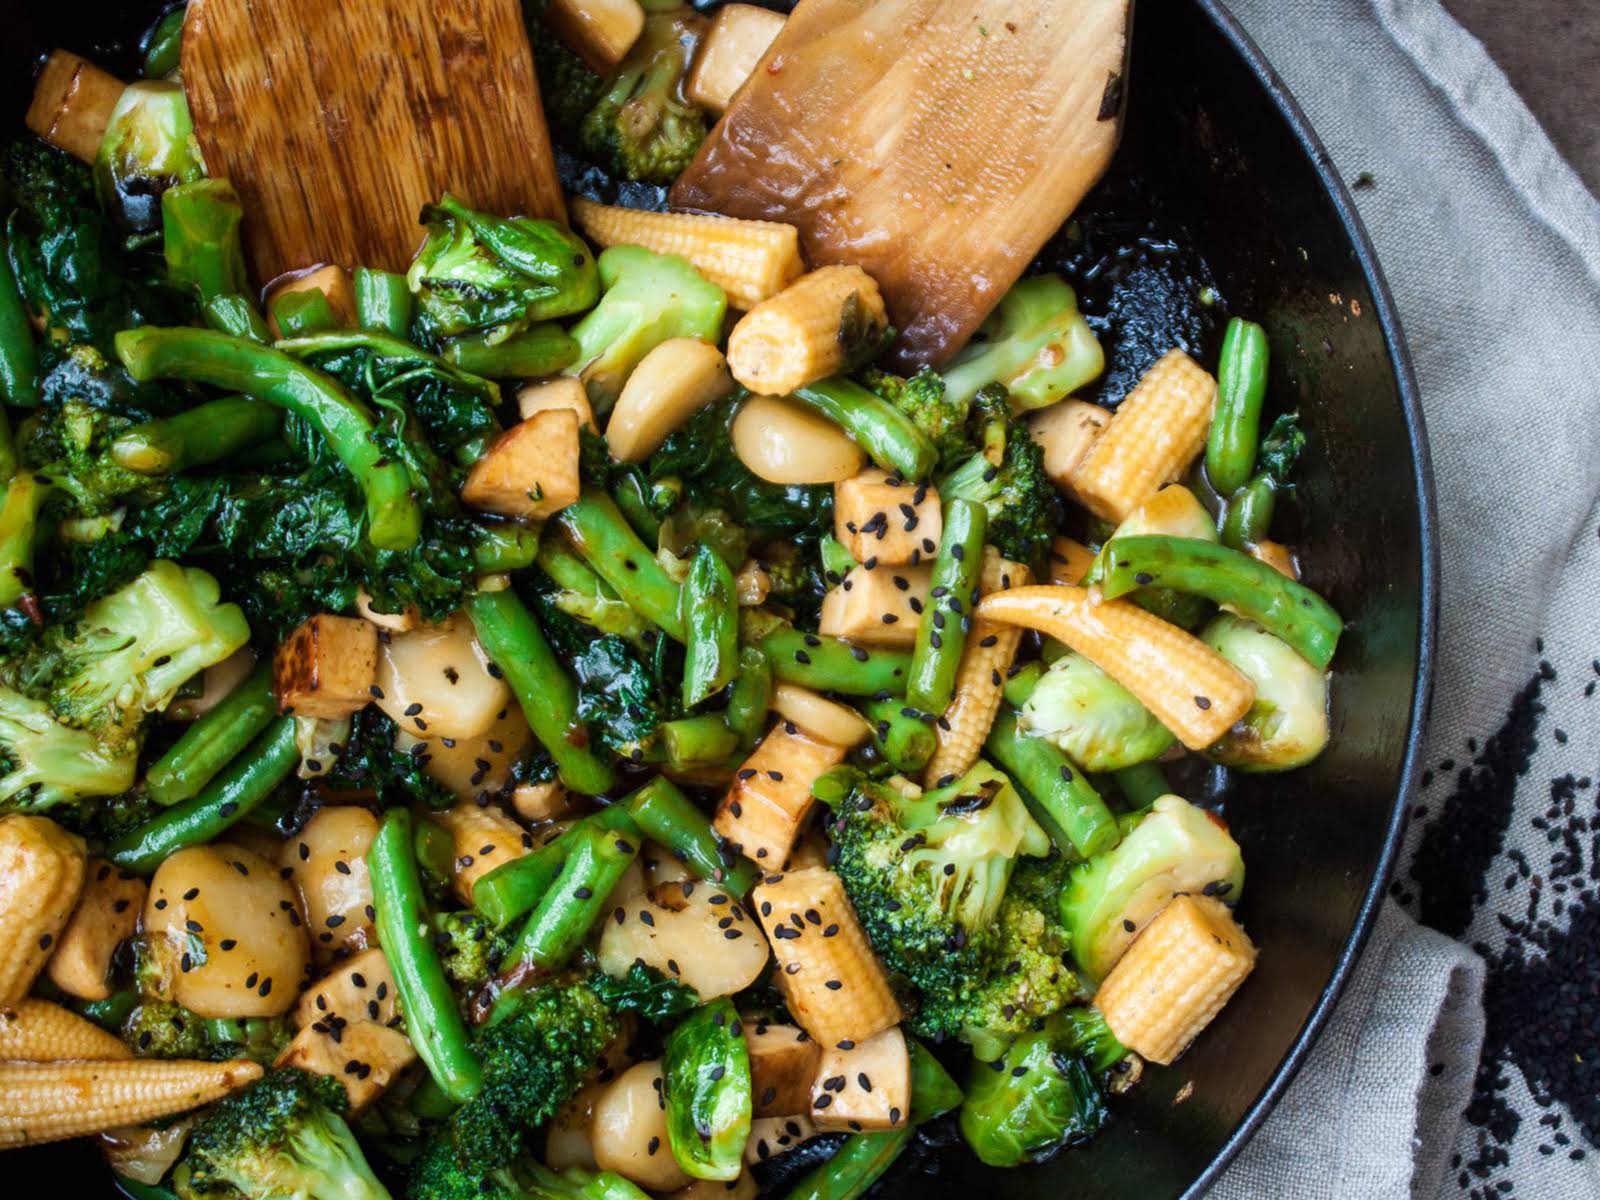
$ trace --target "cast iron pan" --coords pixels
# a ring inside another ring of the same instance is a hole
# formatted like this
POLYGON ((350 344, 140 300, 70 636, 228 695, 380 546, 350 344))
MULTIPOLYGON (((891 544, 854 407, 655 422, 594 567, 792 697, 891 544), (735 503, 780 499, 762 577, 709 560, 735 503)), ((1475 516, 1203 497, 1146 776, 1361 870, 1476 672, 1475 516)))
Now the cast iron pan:
MULTIPOLYGON (((1172 1069, 1150 1071, 1098 1139, 1037 1168, 1008 1172, 986 1170, 936 1127, 887 1179, 883 1196, 983 1194, 1001 1200, 1047 1195, 1152 1200, 1202 1192, 1259 1124, 1307 1054, 1359 951, 1387 882, 1411 780, 1431 674, 1436 577, 1433 494, 1415 386, 1390 299, 1349 197, 1294 101, 1218 0, 1171 0, 1138 8, 1127 136, 1112 177, 1083 208, 1077 238, 1062 237, 1043 256, 1078 281, 1118 373, 1105 388, 1108 400, 1174 340, 1212 358, 1220 323, 1230 310, 1265 322, 1273 344, 1272 404, 1302 412, 1309 435, 1295 538, 1311 583, 1351 622, 1335 665, 1332 744, 1310 768, 1276 779, 1240 780, 1198 773, 1183 780, 1191 798, 1219 803, 1244 850, 1250 876, 1240 915, 1262 952, 1257 973, 1197 1046, 1172 1069), (1222 299, 1208 308, 1195 298, 1209 284, 1222 299)), ((18 130, 36 53, 59 44, 127 72, 125 50, 159 6, 103 0, 52 0, 0 12, 5 110, 18 130)), ((111 1188, 96 1154, 71 1144, 5 1157, 7 1177, 35 1175, 59 1194, 102 1194, 111 1188)), ((591 175, 585 190, 608 190, 591 175)))

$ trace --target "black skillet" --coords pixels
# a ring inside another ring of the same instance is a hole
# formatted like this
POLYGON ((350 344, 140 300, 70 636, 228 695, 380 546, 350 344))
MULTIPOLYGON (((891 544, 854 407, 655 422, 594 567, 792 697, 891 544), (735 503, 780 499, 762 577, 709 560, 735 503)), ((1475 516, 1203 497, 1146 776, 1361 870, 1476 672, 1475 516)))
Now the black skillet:
MULTIPOLYGON (((1262 951, 1256 974, 1197 1046, 1172 1069, 1148 1071, 1143 1085, 1114 1105, 1114 1119, 1095 1141, 1034 1169, 987 1171, 938 1129, 887 1178, 883 1196, 982 1194, 1000 1200, 1048 1195, 1149 1200, 1202 1193, 1259 1125, 1309 1052, 1358 954, 1385 888, 1412 778, 1431 674, 1437 574, 1433 491, 1415 385, 1393 308, 1368 240, 1326 153, 1283 85, 1218 0, 1168 0, 1138 6, 1127 134, 1112 176, 1080 212, 1082 240, 1062 238, 1046 255, 1074 275, 1105 339, 1115 374, 1105 389, 1108 398, 1174 340, 1213 355, 1219 322, 1231 310, 1264 322, 1273 341, 1273 405, 1302 412, 1309 435, 1295 538, 1312 586, 1325 593, 1350 623, 1335 666, 1331 748, 1309 768, 1276 779, 1190 779, 1191 798, 1219 801, 1250 867, 1241 918, 1262 951), (1210 284, 1221 299, 1208 307, 1197 298, 1210 284)), ((126 48, 159 6, 113 0, 52 0, 0 10, 3 101, 19 131, 35 54, 58 44, 127 73, 126 48)), ((30 1177, 60 1195, 103 1194, 111 1189, 98 1157, 79 1143, 7 1156, 2 1167, 17 1184, 30 1177)))

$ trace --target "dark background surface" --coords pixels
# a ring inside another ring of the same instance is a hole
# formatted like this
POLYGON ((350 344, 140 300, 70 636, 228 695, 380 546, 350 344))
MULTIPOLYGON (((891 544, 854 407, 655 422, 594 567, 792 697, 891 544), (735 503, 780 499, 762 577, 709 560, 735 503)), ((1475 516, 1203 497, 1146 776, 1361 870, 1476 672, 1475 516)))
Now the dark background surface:
MULTIPOLYGON (((1334 744, 1311 768, 1286 778, 1231 786, 1217 794, 1251 865, 1241 918, 1263 950, 1259 971, 1199 1045, 1173 1070, 1151 1070, 1144 1085, 1116 1106, 1116 1119, 1092 1145, 1037 1169, 990 1173, 960 1150, 938 1155, 928 1145, 895 1170, 885 1195, 986 1193, 999 1198, 1050 1195, 1156 1200, 1185 1192, 1235 1140, 1284 1063, 1302 1052, 1301 1029, 1330 1002, 1329 984, 1348 964, 1350 934, 1378 895, 1393 845, 1396 795, 1403 789, 1418 670, 1429 649, 1431 562, 1411 384, 1364 246, 1328 165, 1281 116, 1270 76, 1254 74, 1215 25, 1210 0, 1140 5, 1128 136, 1117 168, 1122 187, 1158 196, 1165 221, 1200 253, 1228 306, 1267 324, 1274 352, 1273 393, 1282 408, 1299 407, 1311 434, 1298 545, 1314 585, 1351 621, 1334 678, 1334 744)), ((145 7, 94 0, 57 0, 28 10, 44 45, 62 44, 107 62, 100 31, 145 7)), ((7 1170, 49 1174, 55 1188, 77 1195, 99 1194, 106 1178, 95 1154, 75 1145, 7 1158, 7 1170)), ((0 5, 0 53, 7 56, 10 111, 19 113, 27 84, 25 39, 6 27, 18 14, 0 5)))

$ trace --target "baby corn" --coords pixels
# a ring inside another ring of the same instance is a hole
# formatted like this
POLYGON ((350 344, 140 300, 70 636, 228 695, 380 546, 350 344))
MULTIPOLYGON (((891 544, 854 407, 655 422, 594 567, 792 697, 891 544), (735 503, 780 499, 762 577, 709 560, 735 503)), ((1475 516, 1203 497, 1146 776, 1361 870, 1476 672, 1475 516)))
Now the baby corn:
POLYGON ((777 295, 755 306, 737 323, 728 339, 727 360, 735 380, 757 394, 783 395, 842 370, 855 350, 870 345, 887 328, 887 314, 878 284, 857 266, 829 266, 800 277, 777 295))
POLYGON ((0 1148, 52 1142, 179 1114, 215 1100, 263 1075, 260 1065, 243 1059, 217 1063, 182 1060, 128 1060, 119 1061, 20 1063, 0 1063, 0 1148))
POLYGON ((732 306, 746 311, 778 294, 804 271, 796 228, 786 224, 698 214, 658 212, 603 205, 578 196, 568 201, 574 224, 601 249, 620 244, 636 245, 658 253, 677 255, 689 261, 706 279, 724 289, 732 306))
POLYGON ((10 1061, 45 1062, 71 1059, 86 1060, 130 1059, 132 1053, 118 1037, 56 1003, 34 998, 28 998, 0 1009, 0 1060, 10 1061))
POLYGON ((0 1005, 14 1004, 25 996, 48 959, 73 912, 83 888, 86 858, 83 842, 44 817, 16 814, 0 819, 0 1005))

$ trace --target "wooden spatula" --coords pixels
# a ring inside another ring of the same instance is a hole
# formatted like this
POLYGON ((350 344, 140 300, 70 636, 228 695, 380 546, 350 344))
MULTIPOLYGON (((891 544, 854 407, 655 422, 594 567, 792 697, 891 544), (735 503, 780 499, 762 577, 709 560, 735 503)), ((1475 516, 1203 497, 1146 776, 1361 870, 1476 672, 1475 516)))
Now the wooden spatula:
POLYGON ((673 206, 795 224, 811 265, 858 262, 881 284, 901 337, 899 352, 904 365, 938 364, 963 343, 1108 166, 1120 135, 1130 0, 803 0, 670 195, 673 206))
POLYGON ((183 30, 181 69, 198 137, 211 175, 230 178, 246 206, 245 237, 259 281, 323 262, 403 270, 420 242, 419 209, 448 189, 471 205, 492 211, 564 219, 564 206, 551 152, 519 0, 190 0, 183 30))

